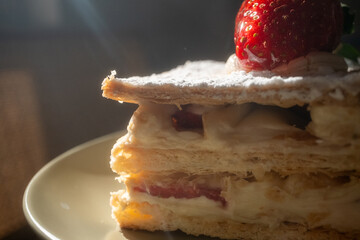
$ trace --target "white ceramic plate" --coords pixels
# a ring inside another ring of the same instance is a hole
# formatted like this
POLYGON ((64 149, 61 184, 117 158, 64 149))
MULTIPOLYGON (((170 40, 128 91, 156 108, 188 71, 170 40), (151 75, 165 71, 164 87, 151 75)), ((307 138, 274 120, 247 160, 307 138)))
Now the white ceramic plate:
MULTIPOLYGON (((40 235, 46 239, 99 240, 114 240, 173 239, 180 240, 199 239, 180 232, 167 233, 161 232, 152 233, 144 231, 135 231, 122 229, 118 229, 115 222, 111 217, 111 209, 109 205, 110 192, 119 190, 123 186, 115 180, 116 174, 111 171, 109 167, 109 157, 112 146, 115 142, 124 132, 108 135, 81 145, 70 150, 51 161, 38 172, 30 182, 25 192, 23 202, 23 209, 27 220, 34 230, 40 235)), ((201 239, 211 239, 209 238, 201 237, 201 239)))

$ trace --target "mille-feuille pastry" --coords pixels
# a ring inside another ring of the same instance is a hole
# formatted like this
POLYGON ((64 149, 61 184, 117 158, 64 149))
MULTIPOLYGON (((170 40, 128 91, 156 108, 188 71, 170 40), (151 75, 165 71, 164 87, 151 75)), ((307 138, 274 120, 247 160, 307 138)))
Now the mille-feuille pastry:
POLYGON ((359 239, 360 233, 360 71, 349 71, 343 59, 328 52, 338 44, 338 25, 322 29, 341 10, 337 0, 317 1, 245 1, 238 14, 235 33, 236 55, 231 56, 227 62, 203 61, 189 62, 170 71, 145 77, 117 78, 114 72, 104 80, 102 87, 104 96, 113 100, 134 103, 139 105, 128 125, 128 133, 117 141, 111 152, 111 169, 120 175, 119 179, 125 183, 126 189, 112 193, 111 202, 113 216, 122 228, 171 231, 178 230, 194 235, 203 235, 231 239, 359 239), (299 33, 302 45, 295 49, 299 54, 284 55, 277 47, 276 51, 266 48, 282 41, 284 50, 289 51, 297 45, 287 44, 278 28, 295 28, 284 23, 271 24, 278 14, 285 20, 303 24, 322 37, 307 39, 305 30, 299 33), (303 15, 311 16, 315 10, 318 14, 319 27, 308 26, 303 15), (329 33, 331 37, 324 48, 322 35, 329 33), (329 10, 334 14, 330 17, 325 17, 329 10), (258 32, 266 26, 268 31, 258 32), (273 12, 269 21, 268 12, 273 12))

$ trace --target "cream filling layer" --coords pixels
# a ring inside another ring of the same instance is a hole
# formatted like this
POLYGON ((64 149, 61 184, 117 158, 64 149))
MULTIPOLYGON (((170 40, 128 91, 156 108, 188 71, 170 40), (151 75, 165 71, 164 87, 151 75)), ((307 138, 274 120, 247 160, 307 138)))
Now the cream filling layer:
POLYGON ((303 132, 302 130, 290 125, 287 121, 289 117, 287 112, 283 111, 279 108, 274 109, 258 105, 248 104, 224 106, 190 106, 190 111, 201 113, 203 119, 204 131, 203 135, 193 131, 176 131, 171 122, 171 115, 175 113, 178 109, 175 105, 162 105, 146 103, 140 105, 132 117, 128 126, 129 137, 128 138, 128 143, 139 147, 150 148, 157 148, 170 149, 175 147, 179 148, 194 149, 207 149, 211 150, 224 149, 231 149, 242 146, 270 140, 277 136, 294 134, 303 132))
MULTIPOLYGON (((130 185, 125 198, 130 202, 145 202, 158 205, 162 208, 166 209, 183 216, 194 216, 212 218, 216 220, 230 219, 244 223, 262 224, 271 227, 275 227, 284 222, 291 222, 305 225, 309 228, 324 227, 330 227, 340 231, 351 231, 360 229, 360 184, 359 179, 353 178, 350 182, 337 186, 331 186, 320 188, 307 188, 297 193, 286 190, 286 187, 279 187, 271 181, 249 182, 245 181, 241 181, 234 183, 225 191, 222 194, 228 202, 228 206, 224 207, 218 202, 209 199, 205 197, 200 197, 189 199, 171 197, 167 198, 154 197, 146 193, 133 191, 130 185)), ((288 186, 296 192, 296 186, 288 186)))
POLYGON ((178 107, 171 105, 162 105, 147 103, 142 103, 135 112, 130 121, 128 127, 128 134, 123 139, 123 143, 129 146, 140 148, 167 149, 176 149, 218 151, 243 152, 247 152, 252 148, 256 149, 260 148, 264 151, 280 151, 285 154, 304 154, 304 148, 308 154, 330 154, 340 155, 349 154, 349 150, 333 144, 328 146, 326 141, 316 141, 316 138, 306 131, 293 126, 289 122, 292 118, 296 118, 296 114, 292 115, 287 109, 276 107, 259 105, 250 103, 238 105, 218 106, 188 106, 192 112, 202 114, 204 132, 203 134, 193 131, 176 131, 171 122, 171 115, 178 111, 178 107))

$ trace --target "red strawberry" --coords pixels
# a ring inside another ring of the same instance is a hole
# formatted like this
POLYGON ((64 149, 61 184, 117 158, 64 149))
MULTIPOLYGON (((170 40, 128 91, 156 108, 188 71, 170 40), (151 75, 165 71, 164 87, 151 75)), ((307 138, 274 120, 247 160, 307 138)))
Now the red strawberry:
POLYGON ((202 116, 185 110, 180 110, 182 111, 178 111, 171 116, 172 121, 174 128, 178 131, 200 130, 202 130, 203 126, 202 121, 202 116))
POLYGON ((257 70, 272 69, 280 65, 298 57, 303 56, 312 51, 326 51, 330 52, 336 48, 340 41, 342 30, 342 12, 339 0, 245 0, 242 5, 236 17, 235 34, 236 54, 241 61, 244 69, 257 70))

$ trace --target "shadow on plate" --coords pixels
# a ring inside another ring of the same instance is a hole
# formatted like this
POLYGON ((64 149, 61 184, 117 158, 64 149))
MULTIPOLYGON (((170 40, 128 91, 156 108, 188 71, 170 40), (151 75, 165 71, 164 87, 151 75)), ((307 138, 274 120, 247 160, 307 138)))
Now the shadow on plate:
POLYGON ((159 231, 151 232, 139 230, 123 229, 122 229, 108 234, 105 240, 113 240, 117 239, 136 240, 142 239, 151 240, 221 240, 218 238, 213 238, 204 236, 200 236, 196 237, 194 236, 188 235, 180 231, 168 232, 159 231), (121 236, 124 238, 119 238, 119 236, 121 236))

